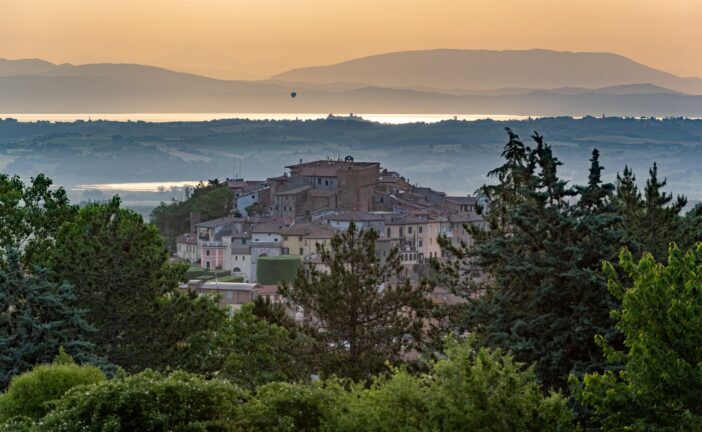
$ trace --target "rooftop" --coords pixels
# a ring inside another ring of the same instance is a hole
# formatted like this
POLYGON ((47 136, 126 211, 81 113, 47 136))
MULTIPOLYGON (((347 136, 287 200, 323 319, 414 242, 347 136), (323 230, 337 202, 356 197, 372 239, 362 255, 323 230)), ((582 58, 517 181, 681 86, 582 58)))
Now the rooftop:
POLYGON ((383 216, 368 212, 349 210, 345 210, 341 211, 324 216, 323 218, 328 220, 341 221, 383 221, 383 216))
POLYGON ((335 176, 340 169, 348 169, 357 170, 369 168, 375 166, 380 166, 380 162, 357 162, 341 160, 320 160, 287 166, 285 167, 293 171, 297 171, 296 174, 307 176, 335 176))
POLYGON ((287 187, 282 189, 275 192, 274 195, 294 195, 305 191, 311 188, 313 186, 309 185, 303 185, 301 186, 297 186, 287 187))

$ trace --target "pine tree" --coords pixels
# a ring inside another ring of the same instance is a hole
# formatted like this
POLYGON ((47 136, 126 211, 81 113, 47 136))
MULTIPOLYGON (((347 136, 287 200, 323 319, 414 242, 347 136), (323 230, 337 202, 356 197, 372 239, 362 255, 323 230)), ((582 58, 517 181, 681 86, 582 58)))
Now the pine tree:
POLYGON ((61 347, 80 363, 93 362, 97 360, 92 352, 93 346, 87 342, 87 337, 95 330, 84 320, 84 312, 72 306, 75 299, 72 287, 67 284, 56 284, 49 281, 46 272, 36 268, 33 274, 27 274, 21 266, 17 252, 11 249, 7 256, 7 271, 0 270, 0 387, 6 387, 13 376, 31 369, 36 364, 49 363, 59 351, 61 347))
MULTIPOLYGON (((439 267, 442 282, 468 301, 453 317, 454 329, 460 332, 467 331, 476 334, 482 343, 511 351, 520 362, 535 363, 538 376, 546 387, 565 388, 569 372, 582 373, 603 368, 604 362, 593 337, 597 334, 613 337, 613 323, 609 316, 613 303, 600 270, 602 260, 614 257, 621 240, 618 218, 612 214, 611 206, 613 185, 602 183, 598 152, 593 151, 588 185, 571 187, 558 176, 559 161, 540 135, 534 134, 535 147, 526 158, 535 169, 521 190, 522 200, 505 209, 508 226, 503 230, 474 230, 474 247, 452 248, 445 238, 440 242, 457 259, 439 267)), ((495 189, 510 188, 510 184, 497 184, 495 189)))
POLYGON ((657 163, 649 171, 649 179, 647 179, 643 195, 638 190, 633 172, 626 166, 623 172, 623 176, 617 175, 617 183, 615 199, 615 211, 621 218, 624 231, 626 244, 638 258, 645 252, 651 252, 656 259, 663 260, 667 257, 668 245, 672 242, 680 244, 693 244, 689 241, 689 230, 680 213, 687 203, 687 199, 683 196, 677 196, 674 201, 672 195, 663 191, 667 183, 665 179, 659 181, 657 163))
POLYGON ((503 228, 508 225, 507 218, 511 208, 525 199, 525 193, 530 183, 534 168, 534 161, 531 157, 531 151, 510 128, 506 128, 509 138, 501 155, 506 160, 503 165, 488 172, 488 177, 498 179, 498 185, 485 185, 479 190, 490 201, 490 208, 486 216, 493 230, 503 228))
POLYGON ((360 230, 352 223, 347 230, 334 236, 330 250, 321 245, 318 250, 324 270, 312 265, 299 271, 297 278, 292 285, 281 287, 281 294, 297 305, 302 307, 314 331, 314 336, 323 348, 319 354, 324 374, 335 374, 356 379, 367 379, 372 374, 384 370, 385 361, 395 362, 412 343, 420 340, 423 321, 430 307, 428 296, 430 289, 427 285, 412 286, 408 280, 401 277, 402 267, 398 249, 393 249, 383 262, 376 256, 375 245, 378 235, 375 230, 360 230))

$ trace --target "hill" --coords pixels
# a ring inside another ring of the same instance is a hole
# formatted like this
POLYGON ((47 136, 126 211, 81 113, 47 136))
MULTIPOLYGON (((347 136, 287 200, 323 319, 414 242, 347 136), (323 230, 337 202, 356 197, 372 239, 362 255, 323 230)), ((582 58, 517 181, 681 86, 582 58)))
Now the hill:
MULTIPOLYGON (((621 65, 600 74, 598 80, 569 77, 560 79, 557 87, 548 87, 543 76, 528 82, 524 78, 538 73, 516 63, 502 72, 503 80, 488 81, 485 85, 505 84, 494 90, 463 87, 468 81, 439 79, 431 82, 428 72, 399 74, 395 83, 389 75, 399 63, 395 61, 369 78, 379 82, 387 80, 388 84, 342 83, 318 81, 291 84, 280 77, 266 81, 221 80, 152 66, 133 64, 114 64, 58 65, 36 59, 18 60, 0 60, 0 113, 187 113, 210 112, 235 113, 401 113, 543 115, 583 115, 658 116, 702 116, 702 96, 689 95, 678 91, 681 78, 637 64, 618 56, 604 55, 647 72, 636 75, 643 81, 634 83, 617 83, 610 86, 590 87, 584 84, 613 81, 625 68, 621 65), (429 81, 412 86, 410 76, 424 76, 429 81), (293 89, 297 94, 296 98, 289 97, 293 89), (678 86, 663 86, 662 81, 678 86), (438 88, 442 83, 449 87, 438 88)), ((464 63, 459 61, 454 68, 444 61, 446 72, 431 66, 442 76, 454 76, 464 63)), ((371 63, 380 68, 386 56, 377 56, 371 63)), ((553 70, 564 69, 556 61, 553 70)))
POLYGON ((682 78, 666 72, 654 69, 619 55, 609 53, 565 52, 544 50, 503 51, 438 49, 433 50, 395 52, 354 59, 333 65, 301 68, 274 75, 271 79, 305 83, 332 83, 336 82, 363 83, 376 86, 417 88, 422 87, 446 89, 457 88, 462 89, 485 90, 504 88, 552 89, 562 87, 598 88, 628 84, 650 83, 685 93, 702 94, 702 78, 682 78))

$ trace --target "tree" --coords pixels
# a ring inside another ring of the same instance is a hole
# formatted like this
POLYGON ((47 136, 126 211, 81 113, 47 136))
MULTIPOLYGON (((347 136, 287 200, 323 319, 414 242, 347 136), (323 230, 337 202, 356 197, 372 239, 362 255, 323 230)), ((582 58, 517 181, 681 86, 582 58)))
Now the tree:
POLYGON ((262 201, 257 201, 251 205, 246 208, 247 215, 251 217, 264 216, 268 214, 269 212, 268 206, 262 201))
POLYGON ((25 185, 18 176, 10 177, 0 172, 0 231, 0 255, 5 255, 10 248, 14 249, 21 254, 21 261, 27 270, 31 270, 34 263, 34 256, 39 252, 47 250, 53 245, 55 237, 61 224, 75 216, 77 209, 70 205, 66 192, 63 188, 52 189, 52 180, 42 174, 32 179, 30 185, 25 185))
POLYGON ((229 382, 218 380, 205 380, 197 376, 181 372, 165 375, 155 372, 147 371, 138 374, 69 390, 59 402, 54 410, 45 417, 40 429, 55 432, 110 431, 133 431, 150 432, 173 431, 234 431, 234 409, 246 399, 247 394, 229 382))
POLYGON ((218 320, 219 315, 213 301, 196 301, 177 291, 178 284, 184 277, 185 266, 168 264, 168 253, 156 228, 144 222, 139 214, 120 208, 120 200, 116 197, 106 204, 90 204, 82 208, 74 220, 63 225, 58 235, 57 246, 47 259, 56 281, 67 281, 74 285, 77 305, 87 310, 86 318, 97 328, 90 338, 99 353, 114 363, 132 371, 148 368, 162 369, 168 365, 170 348, 197 332, 211 328, 218 320))
POLYGON ((84 365, 77 365, 70 356, 61 349, 60 353, 51 364, 43 364, 36 366, 30 371, 17 376, 12 381, 6 392, 0 396, 0 423, 19 416, 39 420, 47 414, 53 406, 69 389, 81 385, 86 385, 105 381, 106 377, 102 371, 94 366, 84 365))
POLYGON ((662 191, 666 184, 666 180, 659 181, 657 163, 649 171, 649 179, 647 179, 643 195, 638 190, 633 172, 626 166, 622 176, 617 175, 617 181, 615 207, 617 214, 621 216, 625 233, 626 244, 638 258, 647 251, 653 254, 656 259, 662 260, 666 258, 668 246, 670 242, 694 244, 689 242, 687 226, 680 214, 687 203, 687 199, 679 194, 673 203, 673 195, 662 191))
MULTIPOLYGON (((598 333, 614 339, 615 334, 609 312, 613 307, 613 299, 607 290, 605 277, 599 271, 602 260, 615 258, 622 236, 618 219, 611 208, 613 186, 602 182, 598 151, 593 150, 588 185, 571 187, 558 177, 557 169, 561 164, 539 134, 533 136, 536 146, 523 156, 520 165, 533 167, 513 195, 520 198, 502 202, 505 225, 496 225, 497 229, 483 230, 467 227, 473 232, 474 246, 455 246, 445 237, 439 242, 455 259, 439 266, 439 282, 466 299, 466 304, 454 308, 446 319, 448 327, 459 333, 470 332, 476 334, 480 343, 512 352, 518 361, 534 364, 537 375, 546 388, 562 389, 566 387, 568 376, 573 370, 580 374, 604 367, 604 360, 593 338, 598 333)), ((491 190, 515 190, 512 181, 493 186, 491 190)), ((510 143, 518 138, 510 135, 510 143)))
POLYGON ((423 318, 427 316, 430 306, 428 295, 430 288, 423 284, 416 286, 401 278, 402 269, 398 249, 391 250, 384 263, 376 256, 375 245, 378 235, 375 230, 360 230, 352 223, 346 231, 336 234, 331 241, 331 250, 320 244, 317 249, 323 266, 326 270, 310 265, 300 270, 293 284, 281 287, 280 292, 293 303, 303 308, 322 350, 320 358, 324 372, 357 379, 364 379, 383 369, 386 361, 396 362, 404 350, 421 339, 423 318))
POLYGON ((87 341, 94 329, 84 319, 85 312, 73 306, 75 298, 73 288, 67 283, 58 284, 50 282, 44 270, 36 268, 33 274, 27 274, 20 264, 18 254, 12 248, 7 255, 7 270, 0 270, 0 387, 6 387, 13 376, 31 369, 34 365, 51 361, 61 347, 82 363, 96 362, 97 358, 92 354, 93 346, 87 341))
POLYGON ((625 249, 620 253, 619 264, 624 270, 627 279, 619 278, 611 262, 604 266, 611 292, 621 301, 621 310, 612 310, 617 322, 617 329, 624 335, 626 349, 609 346, 602 337, 600 343, 610 362, 619 366, 619 370, 588 374, 581 383, 572 378, 577 400, 593 409, 600 426, 611 431, 639 430, 653 431, 702 430, 702 407, 699 390, 702 386, 702 294, 702 244, 698 244, 693 250, 683 251, 673 244, 669 250, 667 264, 657 263, 653 255, 646 252, 637 263, 632 253, 625 249))
POLYGON ((246 304, 231 317, 223 320, 220 326, 212 330, 195 335, 181 349, 187 353, 187 359, 176 366, 192 372, 225 378, 244 388, 255 390, 257 386, 276 381, 290 381, 309 377, 307 359, 301 356, 300 347, 302 336, 292 334, 285 328, 256 317, 253 313, 253 304, 246 304))
POLYGON ((221 184, 216 178, 207 184, 200 183, 187 196, 186 200, 167 203, 163 202, 151 212, 151 220, 166 239, 166 245, 173 250, 175 249, 175 237, 194 228, 189 226, 191 213, 199 213, 203 221, 227 216, 232 209, 234 197, 231 191, 226 184, 221 184))

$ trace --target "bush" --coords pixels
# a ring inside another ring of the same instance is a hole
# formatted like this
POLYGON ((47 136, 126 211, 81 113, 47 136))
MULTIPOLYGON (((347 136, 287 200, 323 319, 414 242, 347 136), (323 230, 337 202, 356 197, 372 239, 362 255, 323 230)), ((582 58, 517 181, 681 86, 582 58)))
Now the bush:
POLYGON ((483 348, 477 349, 473 347, 471 341, 461 343, 450 339, 447 344, 446 357, 433 365, 428 390, 429 420, 432 430, 509 431, 544 431, 559 430, 570 423, 571 413, 567 406, 566 399, 556 392, 544 398, 532 367, 524 370, 521 364, 514 362, 511 356, 500 351, 483 348))
POLYGON ((190 431, 231 431, 234 420, 234 408, 246 398, 246 393, 229 382, 218 380, 205 380, 197 376, 183 372, 175 372, 168 376, 150 370, 124 378, 119 378, 70 391, 60 400, 55 410, 45 417, 43 429, 54 432, 108 431, 112 432, 125 431, 155 432, 168 431, 181 432, 190 431))
POLYGON ((279 382, 263 385, 258 390, 257 396, 240 407, 237 425, 241 429, 251 431, 273 431, 277 432, 296 431, 313 431, 320 430, 321 425, 329 422, 338 403, 337 396, 344 390, 331 381, 328 385, 318 384, 295 384, 279 382))
POLYGON ((106 380, 105 374, 97 368, 92 366, 83 366, 75 364, 66 354, 58 356, 53 364, 41 365, 37 366, 29 372, 16 376, 12 381, 7 391, 0 398, 0 422, 4 422, 11 418, 19 416, 35 419, 40 419, 50 411, 56 401, 62 397, 69 389, 77 386, 97 383, 106 380))
POLYGON ((428 425, 427 389, 424 380, 401 370, 396 370, 391 377, 378 377, 369 388, 364 388, 362 384, 352 386, 350 390, 343 395, 343 400, 339 403, 345 408, 334 415, 325 425, 327 430, 342 431, 414 431, 426 430, 428 425))

